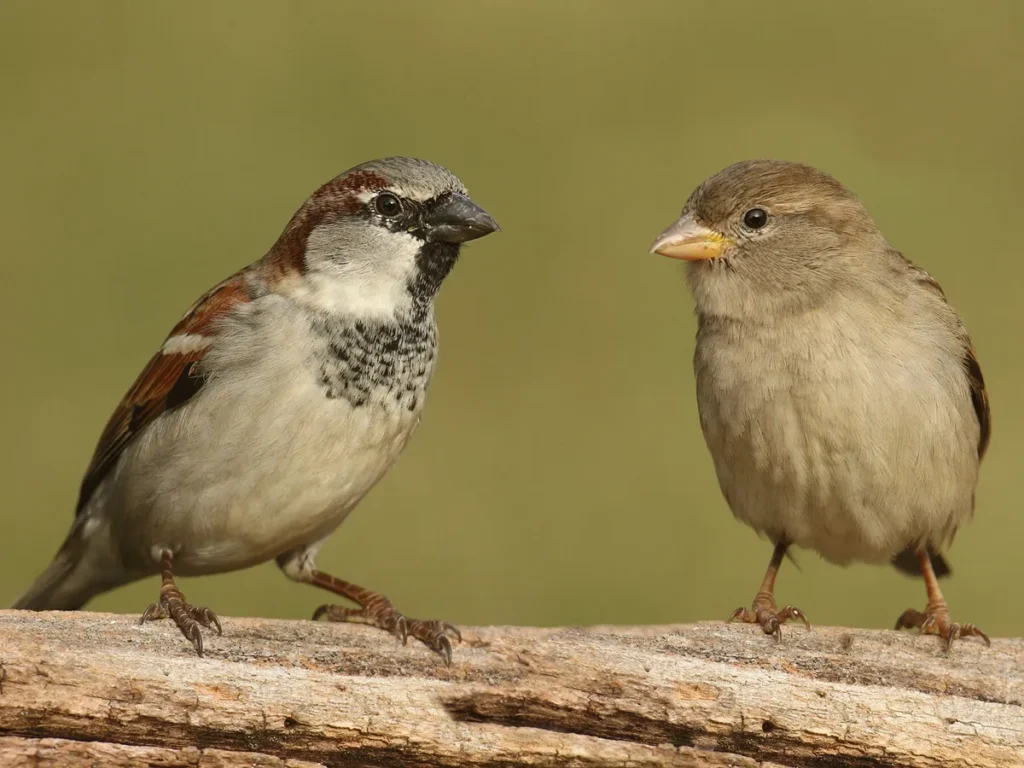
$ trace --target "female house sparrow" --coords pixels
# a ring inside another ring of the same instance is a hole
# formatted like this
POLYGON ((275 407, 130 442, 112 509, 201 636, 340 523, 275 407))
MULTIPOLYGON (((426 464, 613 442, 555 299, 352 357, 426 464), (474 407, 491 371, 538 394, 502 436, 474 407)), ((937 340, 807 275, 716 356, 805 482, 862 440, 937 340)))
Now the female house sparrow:
POLYGON ((774 555, 751 610, 740 608, 732 615, 780 638, 780 623, 805 616, 792 605, 778 611, 773 595, 776 573, 790 544, 810 547, 833 563, 893 561, 901 570, 921 569, 929 596, 925 611, 907 610, 895 624, 941 635, 948 648, 958 636, 987 636, 974 625, 952 623, 936 577, 949 572, 939 552, 972 514, 980 461, 990 438, 990 413, 981 371, 967 332, 934 279, 888 244, 857 197, 830 176, 811 167, 772 159, 736 163, 703 182, 690 196, 679 219, 657 238, 650 251, 688 261, 688 281, 695 299, 698 327, 694 363, 700 421, 722 491, 735 516, 774 542, 774 555))
POLYGON ((111 416, 83 481, 75 523, 54 561, 13 607, 36 610, 81 608, 92 596, 161 570, 163 578, 159 601, 148 608, 141 620, 170 617, 202 656, 201 626, 222 631, 215 613, 187 603, 173 576, 219 573, 249 567, 274 558, 287 577, 323 588, 355 602, 359 607, 322 606, 313 617, 374 625, 405 639, 410 634, 450 661, 452 625, 443 622, 407 620, 384 597, 315 569, 314 556, 322 543, 393 464, 418 423, 435 362, 437 339, 434 298, 465 242, 498 230, 496 222, 469 198, 461 181, 445 168, 414 158, 392 157, 356 166, 321 187, 303 204, 267 255, 211 289, 186 312, 111 416))

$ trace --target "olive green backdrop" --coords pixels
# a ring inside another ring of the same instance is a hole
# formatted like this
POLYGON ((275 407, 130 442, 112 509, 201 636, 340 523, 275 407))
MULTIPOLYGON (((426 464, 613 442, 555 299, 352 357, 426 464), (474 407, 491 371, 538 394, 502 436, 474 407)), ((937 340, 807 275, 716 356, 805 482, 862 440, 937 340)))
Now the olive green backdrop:
MULTIPOLYGON (((1016 2, 406 2, 6 2, 0 3, 0 313, 2 345, 0 475, 0 604, 8 605, 46 564, 70 525, 79 480, 109 412, 178 317, 205 288, 265 253, 300 202, 318 185, 354 164, 386 154, 419 155, 452 168, 504 230, 471 246, 440 296, 442 356, 424 421, 400 462, 353 514, 318 558, 323 569, 384 592, 407 614, 471 624, 649 623, 721 618, 752 599, 770 554, 769 545, 732 518, 718 490, 696 417, 691 361, 695 324, 681 266, 646 252, 700 179, 738 159, 774 155, 829 169, 862 196, 892 243, 935 274, 970 327, 990 389, 995 433, 983 470, 975 522, 961 530, 950 555, 956 572, 945 588, 955 616, 1000 635, 1024 633, 1017 590, 1024 581, 1021 462, 1024 429, 1021 297, 1024 85, 1024 3, 1016 2)), ((816 623, 887 627, 904 608, 924 606, 923 584, 880 566, 834 567, 805 551, 780 574, 778 598, 799 605, 816 623)), ((291 583, 267 565, 250 571, 183 582, 189 597, 225 615, 307 617, 328 595, 291 583)), ((138 613, 157 596, 155 578, 96 599, 91 608, 138 613)))

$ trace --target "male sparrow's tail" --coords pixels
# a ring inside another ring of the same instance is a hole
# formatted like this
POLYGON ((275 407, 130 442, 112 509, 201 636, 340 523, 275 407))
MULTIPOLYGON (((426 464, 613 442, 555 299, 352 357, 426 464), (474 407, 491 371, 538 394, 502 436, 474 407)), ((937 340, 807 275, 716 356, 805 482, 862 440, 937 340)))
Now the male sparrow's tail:
POLYGON ((84 516, 78 520, 51 564, 35 581, 27 591, 15 602, 12 608, 30 610, 78 610, 92 597, 117 585, 120 581, 102 577, 105 569, 97 568, 95 542, 85 542, 87 527, 84 516))
POLYGON ((47 569, 39 576, 26 593, 17 600, 12 607, 16 609, 37 610, 72 610, 80 608, 92 595, 81 594, 81 590, 72 589, 69 577, 74 569, 75 561, 67 550, 61 550, 47 569))

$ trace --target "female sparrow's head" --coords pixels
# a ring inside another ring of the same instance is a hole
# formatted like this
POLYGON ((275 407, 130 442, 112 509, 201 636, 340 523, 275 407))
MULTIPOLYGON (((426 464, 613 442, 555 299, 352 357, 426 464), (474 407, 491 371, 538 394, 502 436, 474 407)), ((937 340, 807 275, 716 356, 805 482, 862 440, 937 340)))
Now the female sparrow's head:
POLYGON ((658 236, 650 251, 689 262, 691 282, 700 301, 702 290, 725 291, 742 299, 745 293, 786 296, 804 293, 813 301, 814 294, 829 290, 840 280, 855 276, 859 269, 852 261, 868 261, 888 247, 861 201, 833 177, 810 166, 778 160, 757 160, 735 163, 704 181, 690 194, 679 219, 658 236))

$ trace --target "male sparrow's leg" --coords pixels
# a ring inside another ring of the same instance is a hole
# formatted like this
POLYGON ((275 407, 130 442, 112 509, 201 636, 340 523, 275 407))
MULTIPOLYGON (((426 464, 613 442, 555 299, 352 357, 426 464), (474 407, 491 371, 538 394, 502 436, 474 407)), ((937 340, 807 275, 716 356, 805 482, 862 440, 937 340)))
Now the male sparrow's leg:
POLYGON ((461 633, 454 625, 442 621, 409 619, 399 612, 385 596, 317 570, 313 564, 314 547, 298 549, 276 558, 278 565, 289 578, 328 590, 357 604, 358 608, 329 604, 322 605, 315 610, 313 617, 314 621, 325 616, 328 621, 366 624, 387 631, 405 644, 408 636, 412 636, 440 655, 447 665, 451 665, 452 651, 451 637, 461 642, 461 633))
POLYGON ((774 636, 777 641, 781 639, 781 624, 794 617, 802 620, 806 628, 810 630, 810 623, 804 614, 794 606, 787 606, 780 611, 776 606, 774 598, 774 586, 777 573, 789 545, 781 541, 775 547, 772 558, 760 588, 753 602, 751 609, 741 607, 735 610, 728 621, 739 620, 748 623, 759 624, 764 632, 774 636))
POLYGON ((927 550, 916 553, 925 583, 928 599, 924 613, 913 609, 906 610, 898 619, 895 626, 897 630, 905 628, 919 628, 922 633, 939 635, 945 642, 945 649, 949 649, 958 637, 977 636, 983 639, 987 645, 991 644, 987 635, 975 625, 968 623, 963 625, 951 621, 949 611, 943 596, 927 550))
POLYGON ((150 605, 140 618, 139 624, 158 619, 171 618, 186 638, 192 642, 199 656, 203 656, 203 642, 199 625, 208 629, 215 628, 218 635, 222 634, 221 625, 215 613, 208 608, 193 606, 187 603, 184 595, 175 584, 172 572, 173 554, 168 550, 163 550, 160 560, 162 579, 159 601, 150 605))

